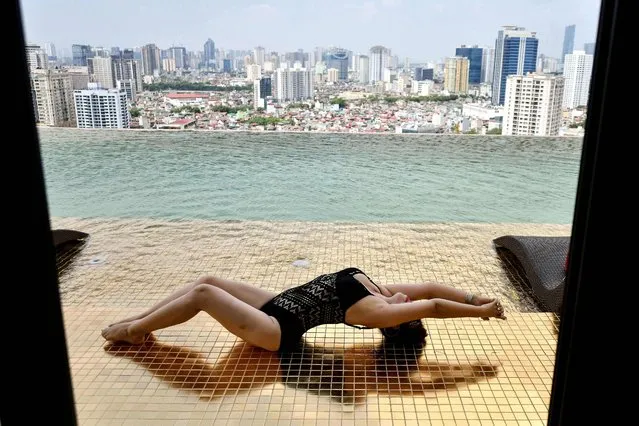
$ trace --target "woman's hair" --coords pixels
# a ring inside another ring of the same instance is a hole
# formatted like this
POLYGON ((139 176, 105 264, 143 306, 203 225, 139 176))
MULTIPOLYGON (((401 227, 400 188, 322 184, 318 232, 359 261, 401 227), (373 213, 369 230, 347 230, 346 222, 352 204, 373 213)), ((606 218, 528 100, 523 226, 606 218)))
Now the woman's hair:
POLYGON ((425 344, 425 340, 428 334, 421 320, 415 320, 406 322, 394 327, 380 328, 380 330, 384 337, 387 343, 405 345, 425 344))

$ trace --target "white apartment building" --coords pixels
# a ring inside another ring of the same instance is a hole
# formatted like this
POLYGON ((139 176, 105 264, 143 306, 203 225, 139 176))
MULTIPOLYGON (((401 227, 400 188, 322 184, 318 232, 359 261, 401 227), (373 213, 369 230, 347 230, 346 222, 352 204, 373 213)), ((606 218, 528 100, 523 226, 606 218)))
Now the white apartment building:
POLYGON ((73 85, 71 77, 67 73, 50 70, 36 69, 31 71, 30 75, 32 95, 34 106, 34 110, 37 122, 49 126, 71 126, 75 125, 75 112, 73 98, 73 85))
POLYGON ((565 80, 564 94, 562 108, 572 109, 581 106, 587 106, 589 96, 589 92, 593 63, 593 55, 584 53, 586 52, 577 50, 570 54, 565 55, 563 75, 565 80))
POLYGON ((261 46, 258 46, 254 48, 252 58, 250 56, 249 59, 255 64, 261 66, 263 66, 265 61, 266 52, 265 48, 261 46))
POLYGON ((434 82, 431 80, 421 80, 423 81, 411 80, 411 93, 418 96, 429 96, 434 85, 434 82))
POLYGON ((88 58, 91 81, 95 83, 99 83, 104 89, 111 89, 115 88, 115 83, 112 59, 109 57, 93 57, 95 58, 88 58))
POLYGON ((335 82, 339 81, 339 70, 335 68, 329 68, 327 71, 327 81, 330 82, 335 82))
POLYGON ((163 71, 168 73, 175 72, 176 70, 176 63, 174 58, 165 58, 163 59, 162 60, 162 69, 163 71))
POLYGON ((278 68, 274 75, 273 88, 275 98, 279 101, 298 101, 313 98, 314 94, 314 81, 312 71, 305 68, 295 68, 291 69, 283 68, 278 68))
POLYGON ((130 114, 128 109, 126 92, 115 89, 101 89, 99 85, 91 84, 88 90, 77 90, 73 92, 76 113, 77 125, 78 128, 129 128, 131 120, 130 114))
POLYGON ((26 53, 27 61, 29 69, 48 69, 48 57, 44 49, 42 49, 40 45, 34 44, 26 44, 26 53))
POLYGON ((467 58, 459 56, 455 57, 446 58, 444 66, 444 90, 445 90, 452 94, 465 94, 468 92, 469 72, 469 68, 470 62, 467 58))
POLYGON ((505 94, 504 117, 502 135, 511 135, 552 136, 558 135, 561 124, 562 110, 561 106, 564 92, 564 77, 531 73, 526 75, 512 75, 507 77, 505 94))
POLYGON ((250 64, 248 65, 247 66, 247 80, 251 82, 258 80, 262 77, 261 68, 261 66, 256 64, 250 64))
POLYGON ((369 57, 369 77, 371 82, 384 81, 384 70, 388 68, 391 63, 391 50, 383 46, 374 46, 370 48, 369 57))
POLYGON ((368 84, 370 81, 370 74, 369 57, 364 55, 358 55, 358 81, 363 84, 368 84))

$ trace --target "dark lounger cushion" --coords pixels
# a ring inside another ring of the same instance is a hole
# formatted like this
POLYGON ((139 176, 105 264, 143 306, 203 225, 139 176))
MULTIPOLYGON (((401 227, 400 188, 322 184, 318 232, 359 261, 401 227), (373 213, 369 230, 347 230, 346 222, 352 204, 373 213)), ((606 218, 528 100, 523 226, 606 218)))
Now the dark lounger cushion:
POLYGON ((505 235, 493 240, 494 246, 504 266, 512 272, 509 276, 520 277, 526 282, 520 283, 529 288, 542 310, 556 313, 560 313, 563 300, 566 273, 565 269, 570 241, 570 237, 558 236, 525 236, 505 235))

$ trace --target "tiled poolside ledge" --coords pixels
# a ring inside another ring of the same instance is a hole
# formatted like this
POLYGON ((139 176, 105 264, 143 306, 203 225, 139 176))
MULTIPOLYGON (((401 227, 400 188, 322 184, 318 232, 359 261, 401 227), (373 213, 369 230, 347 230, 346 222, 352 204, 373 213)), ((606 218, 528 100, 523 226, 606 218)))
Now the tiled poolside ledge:
POLYGON ((570 235, 570 225, 498 224, 416 224, 171 221, 52 218, 52 229, 76 229, 91 234, 89 243, 60 278, 65 321, 78 419, 81 425, 101 424, 342 425, 468 425, 545 424, 550 396, 556 341, 556 322, 553 315, 537 312, 528 296, 511 285, 491 244, 493 238, 503 235, 570 235), (106 345, 99 330, 110 322, 143 309, 186 282, 207 272, 277 291, 306 281, 318 274, 347 266, 358 266, 380 283, 409 283, 434 280, 503 299, 508 321, 469 319, 424 321, 430 335, 424 350, 379 350, 380 334, 373 330, 357 330, 342 326, 322 326, 307 333, 305 350, 295 359, 279 359, 277 355, 245 345, 203 313, 185 324, 157 332, 155 341, 139 347, 106 345), (292 266, 299 258, 309 261, 309 267, 292 266))

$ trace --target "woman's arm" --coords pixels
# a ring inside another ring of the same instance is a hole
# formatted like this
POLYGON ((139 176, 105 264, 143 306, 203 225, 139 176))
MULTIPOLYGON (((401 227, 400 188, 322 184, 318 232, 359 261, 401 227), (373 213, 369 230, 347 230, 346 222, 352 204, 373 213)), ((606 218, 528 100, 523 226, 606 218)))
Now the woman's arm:
POLYGON ((429 318, 492 317, 505 319, 501 305, 497 300, 480 306, 472 305, 438 298, 425 300, 419 300, 407 303, 389 304, 379 299, 370 297, 364 300, 357 306, 353 306, 349 315, 348 322, 352 324, 359 324, 370 327, 379 328, 392 327, 402 323, 418 319, 429 318))
POLYGON ((476 295, 450 286, 437 283, 430 283, 408 284, 390 284, 385 286, 390 292, 394 294, 399 292, 407 295, 412 301, 427 299, 444 299, 455 302, 462 303, 468 303, 467 297, 471 296, 470 304, 481 305, 490 302, 494 299, 483 296, 476 295))

